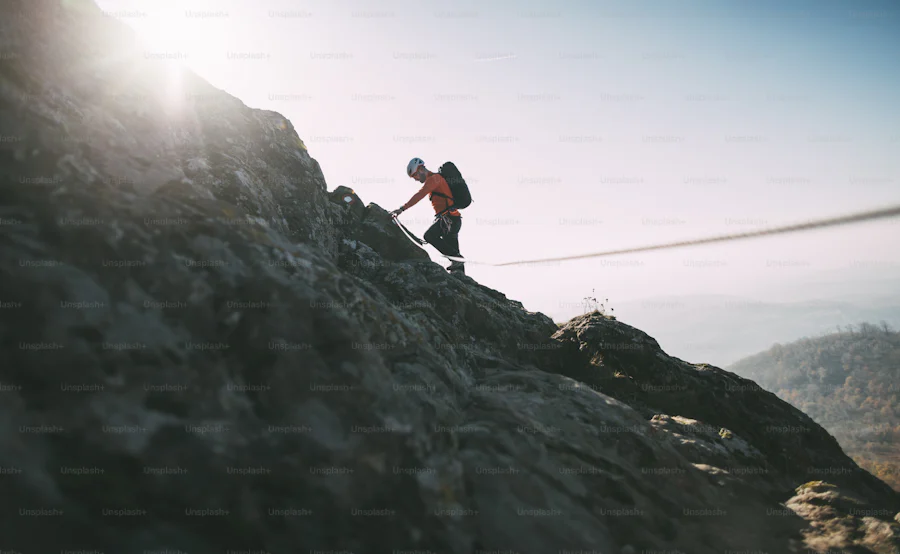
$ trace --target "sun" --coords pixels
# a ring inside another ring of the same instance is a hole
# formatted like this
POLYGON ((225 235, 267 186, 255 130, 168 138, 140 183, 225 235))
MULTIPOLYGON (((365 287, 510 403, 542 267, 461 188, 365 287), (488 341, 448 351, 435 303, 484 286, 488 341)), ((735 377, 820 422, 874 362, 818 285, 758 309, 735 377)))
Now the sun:
POLYGON ((158 84, 165 88, 170 108, 175 109, 183 105, 187 92, 184 88, 184 71, 192 71, 201 75, 215 66, 217 53, 221 54, 228 35, 228 21, 221 17, 216 17, 217 12, 191 10, 175 6, 157 5, 151 8, 141 8, 140 17, 131 17, 127 22, 133 29, 147 59, 163 62, 167 69, 166 82, 158 84))
POLYGON ((224 35, 222 26, 200 17, 190 17, 191 11, 173 8, 158 8, 133 22, 133 27, 144 46, 162 57, 181 60, 184 64, 194 69, 199 69, 203 59, 213 53, 224 35))

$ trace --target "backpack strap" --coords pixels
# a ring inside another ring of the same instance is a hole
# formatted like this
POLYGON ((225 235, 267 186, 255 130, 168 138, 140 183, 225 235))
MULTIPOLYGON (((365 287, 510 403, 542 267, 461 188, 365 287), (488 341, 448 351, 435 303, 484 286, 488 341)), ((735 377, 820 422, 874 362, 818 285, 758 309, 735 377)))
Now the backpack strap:
POLYGON ((446 198, 448 201, 448 206, 443 210, 436 215, 437 218, 455 209, 455 203, 452 202, 453 198, 438 192, 434 192, 431 194, 446 198))
MULTIPOLYGON (((435 215, 439 217, 448 212, 454 210, 455 203, 452 202, 453 198, 451 197, 435 191, 430 195, 436 195, 440 197, 446 198, 448 200, 448 204, 447 208, 435 215)), ((431 199, 429 196, 429 200, 431 199)))

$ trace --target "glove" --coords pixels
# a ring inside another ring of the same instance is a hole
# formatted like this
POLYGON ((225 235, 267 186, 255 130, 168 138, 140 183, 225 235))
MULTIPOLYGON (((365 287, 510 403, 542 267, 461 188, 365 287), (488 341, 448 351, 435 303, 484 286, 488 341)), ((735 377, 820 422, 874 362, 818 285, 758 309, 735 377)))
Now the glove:
POLYGON ((395 218, 405 210, 402 207, 390 212, 389 215, 394 218, 395 218))

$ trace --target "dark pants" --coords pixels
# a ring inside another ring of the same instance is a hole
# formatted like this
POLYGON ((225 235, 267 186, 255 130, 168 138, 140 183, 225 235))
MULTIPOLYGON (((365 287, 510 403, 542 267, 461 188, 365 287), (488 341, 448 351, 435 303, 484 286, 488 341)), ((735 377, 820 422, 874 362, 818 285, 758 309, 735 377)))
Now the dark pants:
POLYGON ((443 254, 447 256, 461 257, 459 250, 458 234, 461 228, 461 217, 457 216, 445 215, 438 219, 425 233, 423 237, 425 241, 432 245, 443 254))

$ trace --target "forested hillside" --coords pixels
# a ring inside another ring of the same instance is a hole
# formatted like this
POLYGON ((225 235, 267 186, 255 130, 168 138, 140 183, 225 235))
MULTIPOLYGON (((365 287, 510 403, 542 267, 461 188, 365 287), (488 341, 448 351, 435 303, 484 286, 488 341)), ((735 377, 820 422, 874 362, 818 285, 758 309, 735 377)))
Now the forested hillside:
POLYGON ((802 339, 786 345, 777 344, 766 351, 739 361, 728 368, 742 376, 751 379, 808 414, 835 436, 848 453, 862 466, 900 491, 900 334, 885 323, 878 325, 864 323, 857 326, 849 326, 826 336, 802 339))

